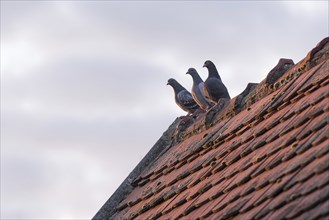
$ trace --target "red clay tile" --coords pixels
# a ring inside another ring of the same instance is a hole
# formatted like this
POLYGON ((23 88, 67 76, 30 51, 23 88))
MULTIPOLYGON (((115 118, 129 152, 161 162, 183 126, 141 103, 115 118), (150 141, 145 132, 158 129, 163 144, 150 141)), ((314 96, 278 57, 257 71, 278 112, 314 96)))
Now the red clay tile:
POLYGON ((264 173, 265 173, 266 169, 266 165, 267 167, 269 163, 275 159, 275 155, 274 157, 273 155, 269 157, 266 154, 265 157, 260 157, 263 158, 264 159, 258 160, 259 156, 257 155, 256 154, 255 159, 253 159, 256 169, 255 170, 251 175, 251 178, 257 177, 258 176, 264 173))
MULTIPOLYGON (((264 210, 265 206, 266 208, 267 206, 270 201, 268 200, 256 206, 251 206, 250 209, 243 209, 243 208, 239 210, 239 215, 238 215, 231 219, 241 220, 239 219, 256 219, 257 214, 263 210, 264 210)), ((245 206, 250 203, 248 201, 248 203, 243 206, 245 206)))
POLYGON ((285 218, 295 207, 299 205, 299 204, 302 200, 302 198, 298 198, 295 200, 291 201, 291 202, 284 205, 284 206, 277 210, 272 210, 264 209, 262 213, 261 211, 259 214, 259 216, 263 218, 274 219, 285 219, 285 218))
POLYGON ((236 216, 240 213, 240 209, 248 202, 251 196, 252 195, 249 195, 245 197, 235 201, 229 204, 224 208, 220 210, 218 211, 220 212, 214 212, 211 216, 212 219, 230 219, 235 216, 236 216))
POLYGON ((269 198, 273 198, 275 197, 285 190, 285 188, 286 184, 292 181, 292 179, 297 175, 295 174, 301 171, 297 171, 296 173, 288 174, 284 176, 281 178, 277 179, 273 182, 271 182, 271 186, 269 190, 265 193, 265 196, 269 198))
POLYGON ((310 211, 302 213, 300 216, 298 216, 299 219, 312 220, 316 220, 321 219, 322 216, 324 219, 328 219, 329 217, 329 198, 322 203, 321 204, 316 206, 312 209, 310 211))
POLYGON ((212 167, 205 167, 199 170, 194 174, 193 173, 194 178, 192 182, 186 187, 191 188, 200 183, 202 178, 208 173, 211 171, 212 167))
MULTIPOLYGON (((290 185, 294 185, 298 182, 303 182, 315 175, 317 172, 316 173, 317 169, 319 174, 321 170, 322 172, 323 170, 322 165, 328 169, 326 166, 327 166, 328 158, 327 156, 324 156, 318 160, 316 160, 312 161, 309 165, 303 168, 294 178, 290 180, 288 184, 286 184, 285 188, 288 188, 292 186, 290 185), (320 168, 322 169, 319 169, 320 168)), ((329 173, 328 176, 329 178, 329 173)))
POLYGON ((295 200, 295 199, 300 197, 298 190, 300 186, 300 184, 296 183, 296 184, 291 186, 290 188, 286 190, 285 187, 284 187, 282 192, 273 198, 269 200, 270 202, 266 208, 267 209, 270 211, 276 210, 284 206, 289 202, 295 200))
MULTIPOLYGON (((329 129, 328 126, 324 127, 321 130, 311 133, 310 138, 302 140, 303 141, 298 142, 297 146, 295 148, 296 154, 301 154, 306 151, 314 145, 318 145, 328 139, 328 137, 329 129)), ((319 124, 321 124, 320 122, 319 124)))
POLYGON ((306 188, 301 188, 299 191, 300 194, 305 195, 313 191, 326 185, 329 185, 329 175, 328 171, 329 171, 328 167, 326 164, 327 169, 322 171, 323 172, 318 174, 316 171, 314 175, 306 181, 304 182, 300 182, 300 185, 306 184, 309 186, 306 188))
POLYGON ((162 218, 164 211, 172 202, 177 196, 177 195, 174 196, 166 200, 157 206, 156 206, 152 209, 148 211, 144 214, 140 216, 141 218, 150 219, 156 219, 160 217, 162 218))
POLYGON ((289 219, 294 218, 300 215, 301 213, 306 212, 310 209, 311 209, 318 204, 320 204, 325 201, 329 198, 329 185, 325 186, 325 187, 318 190, 314 191, 305 197, 301 197, 289 203, 283 207, 273 213, 272 215, 268 216, 268 218, 273 219, 280 219, 287 218, 289 219))
POLYGON ((328 136, 326 140, 325 140, 320 144, 318 145, 323 147, 319 147, 319 149, 316 154, 316 156, 315 154, 316 158, 320 158, 327 154, 328 154, 329 150, 329 148, 325 146, 329 146, 329 138, 328 136))
POLYGON ((194 207, 194 200, 189 200, 191 201, 187 201, 183 204, 172 210, 171 213, 172 213, 170 218, 172 219, 176 219, 180 218, 184 216, 186 212, 186 210, 189 210, 194 207))

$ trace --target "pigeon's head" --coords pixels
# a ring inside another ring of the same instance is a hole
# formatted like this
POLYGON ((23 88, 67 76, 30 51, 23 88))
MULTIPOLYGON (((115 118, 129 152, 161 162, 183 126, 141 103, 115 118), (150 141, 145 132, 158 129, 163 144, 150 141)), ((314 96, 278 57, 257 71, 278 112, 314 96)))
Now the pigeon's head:
POLYGON ((167 83, 167 85, 169 85, 174 86, 172 85, 176 84, 177 81, 175 79, 171 78, 170 78, 167 83))
POLYGON ((188 74, 192 75, 197 73, 196 69, 194 68, 189 68, 186 74, 188 74))
POLYGON ((206 61, 205 62, 203 66, 203 67, 207 67, 208 68, 213 65, 214 65, 212 61, 208 60, 206 61))
POLYGON ((215 65, 212 61, 208 60, 204 63, 203 67, 206 67, 208 70, 208 77, 215 77, 220 79, 220 77, 218 73, 218 71, 215 65))

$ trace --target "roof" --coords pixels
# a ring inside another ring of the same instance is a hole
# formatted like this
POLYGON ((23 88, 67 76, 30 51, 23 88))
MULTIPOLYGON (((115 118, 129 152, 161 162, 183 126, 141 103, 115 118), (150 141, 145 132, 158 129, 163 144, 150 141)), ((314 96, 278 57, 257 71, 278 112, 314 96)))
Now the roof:
POLYGON ((329 97, 329 38, 325 38, 298 63, 294 64, 292 60, 282 58, 260 84, 250 83, 241 94, 230 100, 221 100, 218 105, 196 119, 183 120, 179 118, 174 122, 140 163, 99 211, 93 219, 245 219, 329 219, 329 213, 329 97))

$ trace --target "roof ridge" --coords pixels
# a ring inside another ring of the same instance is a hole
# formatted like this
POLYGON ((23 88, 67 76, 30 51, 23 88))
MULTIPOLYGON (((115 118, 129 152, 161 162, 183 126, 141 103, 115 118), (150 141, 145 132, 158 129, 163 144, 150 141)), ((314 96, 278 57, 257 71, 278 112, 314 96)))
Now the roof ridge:
POLYGON ((266 78, 261 83, 249 83, 244 91, 237 96, 230 100, 224 99, 220 99, 218 104, 213 107, 208 112, 196 119, 191 119, 193 121, 192 125, 199 125, 198 127, 186 126, 186 130, 181 129, 175 140, 176 144, 196 134, 208 129, 224 119, 231 118, 233 117, 243 110, 248 108, 253 104, 259 101, 263 98, 269 95, 282 86, 294 80, 315 66, 325 62, 329 58, 329 54, 328 50, 329 46, 329 36, 317 44, 317 46, 310 51, 305 58, 296 64, 291 59, 281 58, 276 66, 268 73, 266 78))

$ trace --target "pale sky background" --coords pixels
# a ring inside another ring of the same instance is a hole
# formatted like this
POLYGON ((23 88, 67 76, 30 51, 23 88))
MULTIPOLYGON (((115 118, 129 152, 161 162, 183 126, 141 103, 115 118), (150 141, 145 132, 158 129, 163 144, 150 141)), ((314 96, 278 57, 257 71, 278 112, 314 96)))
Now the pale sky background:
POLYGON ((190 90, 192 83, 191 77, 185 74, 189 67, 195 67, 204 80, 208 72, 202 66, 205 60, 210 59, 216 64, 232 98, 241 93, 249 82, 260 82, 277 63, 280 58, 291 58, 297 63, 321 40, 328 36, 328 1, 234 1, 170 1, 164 2, 136 1, 1 1, 1 219, 90 219, 101 207, 175 119, 185 113, 174 104, 172 87, 166 86, 168 78, 174 77, 190 90))

